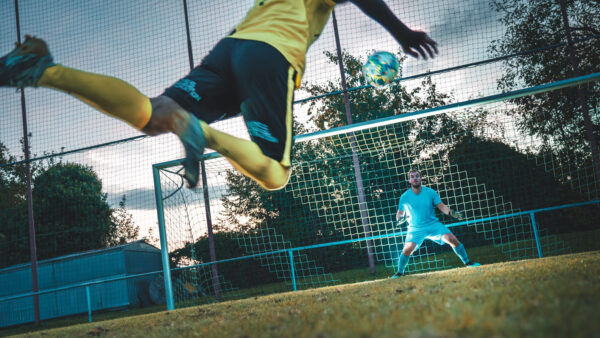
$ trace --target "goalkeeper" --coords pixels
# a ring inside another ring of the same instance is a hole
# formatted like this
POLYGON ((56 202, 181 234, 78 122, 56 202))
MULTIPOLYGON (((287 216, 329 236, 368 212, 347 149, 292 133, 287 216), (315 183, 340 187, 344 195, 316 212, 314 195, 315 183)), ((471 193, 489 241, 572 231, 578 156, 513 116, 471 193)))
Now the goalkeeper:
POLYGON ((438 208, 441 212, 457 219, 462 220, 463 218, 461 214, 451 209, 442 202, 438 194, 435 190, 421 185, 421 175, 419 171, 413 169, 408 172, 410 189, 403 193, 399 201, 398 211, 395 218, 400 222, 408 221, 409 225, 404 247, 402 251, 399 255, 399 264, 398 271, 390 278, 394 279, 403 276, 405 268, 412 253, 419 248, 425 239, 431 240, 442 246, 445 243, 449 244, 460 259, 468 267, 480 266, 480 264, 469 260, 466 251, 464 247, 446 226, 441 223, 435 215, 434 206, 438 208))

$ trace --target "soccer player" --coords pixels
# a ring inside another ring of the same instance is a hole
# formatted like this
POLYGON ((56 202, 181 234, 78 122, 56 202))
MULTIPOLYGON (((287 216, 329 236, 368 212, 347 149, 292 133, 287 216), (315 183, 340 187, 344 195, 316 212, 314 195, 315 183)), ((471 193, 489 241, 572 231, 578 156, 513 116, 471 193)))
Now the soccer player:
POLYGON ((434 206, 438 208, 441 212, 462 221, 463 217, 459 212, 452 210, 442 202, 437 192, 434 190, 421 184, 422 180, 420 172, 414 169, 408 172, 410 188, 401 196, 396 217, 397 221, 407 221, 409 225, 404 247, 402 251, 399 255, 399 264, 398 271, 390 278, 394 279, 403 276, 405 268, 412 253, 419 248, 425 239, 431 240, 442 246, 445 243, 449 244, 460 259, 468 267, 478 266, 481 264, 469 260, 466 251, 464 247, 446 226, 441 223, 435 215, 434 206))
MULTIPOLYGON (((54 63, 46 44, 43 40, 28 36, 22 44, 0 59, 0 86, 17 87, 47 87, 73 95, 100 111, 124 121, 148 135, 155 135, 172 132, 179 136, 185 150, 184 175, 190 188, 197 185, 199 173, 199 162, 206 146, 222 155, 238 170, 269 190, 282 189, 287 183, 291 174, 292 112, 293 91, 298 88, 305 68, 305 55, 309 47, 319 36, 336 4, 335 0, 255 0, 254 5, 233 32, 219 42, 199 65, 157 97, 150 99, 128 83, 113 77, 85 72, 54 63), (209 126, 212 122, 239 114, 243 115, 251 140, 244 140, 219 131, 209 126)), ((433 57, 437 52, 437 44, 423 32, 411 30, 396 17, 382 0, 350 0, 366 14, 379 23, 400 43, 404 52, 414 57, 433 57)))

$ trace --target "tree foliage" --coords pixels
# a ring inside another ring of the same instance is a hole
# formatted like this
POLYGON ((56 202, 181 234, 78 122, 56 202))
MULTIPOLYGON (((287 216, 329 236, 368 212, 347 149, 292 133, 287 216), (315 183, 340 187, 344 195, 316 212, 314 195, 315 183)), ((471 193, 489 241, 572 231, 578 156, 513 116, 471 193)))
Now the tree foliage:
POLYGON ((106 201, 107 195, 102 192, 102 184, 91 168, 69 163, 52 166, 35 178, 33 191, 34 211, 37 233, 38 258, 42 259, 48 258, 53 254, 61 255, 86 250, 104 247, 109 240, 108 236, 112 231, 114 225, 111 221, 112 210, 106 201), (47 238, 52 235, 52 239, 47 238))
MULTIPOLYGON (((491 5, 504 16, 501 20, 507 31, 501 39, 491 42, 489 49, 494 56, 502 56, 529 50, 542 49, 532 53, 524 54, 504 60, 504 73, 498 83, 498 87, 505 91, 552 82, 572 77, 576 74, 569 57, 566 32, 561 15, 560 0, 492 0, 491 5), (561 46, 544 50, 542 48, 562 43, 561 46)), ((600 86, 596 85, 585 85, 581 88, 571 88, 515 99, 516 107, 508 112, 516 118, 520 129, 542 139, 544 151, 560 151, 565 150, 589 157, 588 145, 585 135, 578 90, 583 90, 593 122, 599 118, 598 105, 600 98, 600 86)), ((600 72, 600 5, 599 1, 575 0, 566 0, 567 10, 572 37, 575 43, 573 51, 578 61, 577 66, 581 75, 600 72)), ((600 128, 596 125, 593 132, 600 137, 600 128)))
MULTIPOLYGON (((125 196, 123 196, 118 208, 114 209, 109 206, 106 193, 102 193, 102 184, 92 168, 78 164, 57 162, 52 159, 44 161, 31 161, 32 181, 32 195, 38 259, 45 259, 87 250, 103 248, 108 246, 126 243, 138 237, 139 229, 125 209, 125 196)), ((26 193, 27 189, 25 164, 18 162, 17 158, 9 154, 5 146, 0 143, 0 164, 7 164, 0 168, 0 187, 3 193, 0 197, 0 211, 1 227, 0 231, 4 236, 0 240, 0 267, 26 262, 30 259, 29 238, 29 228, 26 193)))
MULTIPOLYGON (((555 177, 536 164, 536 160, 499 141, 475 137, 463 140, 455 145, 449 153, 449 161, 457 165, 459 170, 467 172, 470 178, 477 179, 478 182, 485 182, 486 188, 494 191, 497 196, 501 196, 505 202, 510 202, 510 206, 516 210, 530 210, 571 203, 586 201, 586 197, 582 195, 565 182, 561 182, 555 177), (477 161, 473 161, 473 154, 477 154, 477 161)), ((555 232, 569 232, 575 229, 586 230, 596 227, 596 220, 600 218, 600 211, 596 208, 569 208, 556 213, 543 213, 536 215, 537 220, 546 229, 550 229, 555 232)))
POLYGON ((125 244, 138 238, 139 234, 139 227, 134 223, 132 215, 126 210, 126 196, 123 195, 118 208, 112 210, 111 221, 115 226, 110 228, 112 230, 108 235, 107 246, 112 246, 125 244))

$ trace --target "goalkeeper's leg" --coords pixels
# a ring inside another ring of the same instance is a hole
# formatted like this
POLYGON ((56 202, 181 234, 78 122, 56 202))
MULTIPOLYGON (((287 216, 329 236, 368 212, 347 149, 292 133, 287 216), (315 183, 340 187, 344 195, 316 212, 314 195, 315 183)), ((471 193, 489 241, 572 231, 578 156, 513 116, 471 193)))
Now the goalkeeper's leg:
POLYGON ((456 254, 467 267, 479 266, 479 263, 470 261, 467 254, 466 250, 463 244, 459 242, 457 238, 451 233, 447 233, 442 236, 443 241, 451 246, 456 254))
POLYGON ((417 244, 413 242, 406 242, 403 248, 402 253, 399 254, 398 265, 398 269, 396 273, 391 277, 393 279, 398 278, 404 275, 404 271, 411 255, 413 253, 417 246, 417 244))

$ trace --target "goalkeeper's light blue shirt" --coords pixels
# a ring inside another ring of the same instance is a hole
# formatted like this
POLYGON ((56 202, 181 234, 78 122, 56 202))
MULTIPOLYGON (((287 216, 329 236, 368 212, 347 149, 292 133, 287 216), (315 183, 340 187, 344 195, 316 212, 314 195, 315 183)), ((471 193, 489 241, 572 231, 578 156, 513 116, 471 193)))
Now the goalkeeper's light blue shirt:
POLYGON ((417 195, 410 189, 403 193, 399 201, 398 209, 403 211, 407 214, 409 226, 420 228, 430 226, 440 221, 435 215, 435 211, 434 207, 438 204, 442 202, 437 192, 429 187, 422 186, 421 192, 417 195))

